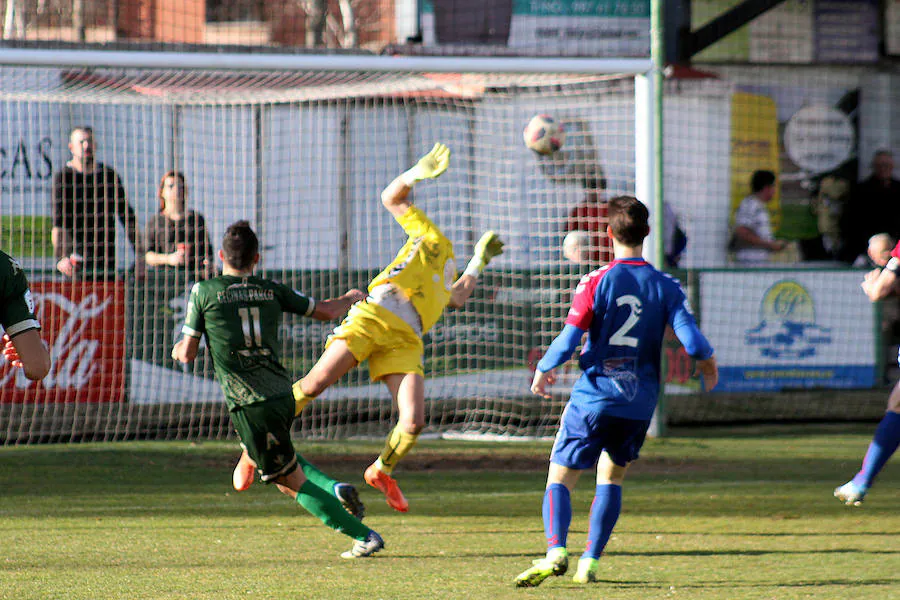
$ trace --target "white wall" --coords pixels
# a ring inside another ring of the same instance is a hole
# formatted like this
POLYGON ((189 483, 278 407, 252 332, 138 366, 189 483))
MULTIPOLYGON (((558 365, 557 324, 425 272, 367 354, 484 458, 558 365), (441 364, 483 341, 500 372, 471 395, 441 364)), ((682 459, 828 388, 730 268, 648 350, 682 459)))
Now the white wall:
MULTIPOLYGON (((260 227, 257 212, 257 176, 254 127, 254 109, 246 107, 231 107, 209 106, 205 107, 186 107, 181 110, 177 167, 184 171, 189 187, 191 205, 204 215, 213 246, 217 249, 227 226, 240 219, 247 219, 255 229, 260 227)), ((267 241, 262 239, 263 266, 268 267, 265 257, 267 241)))
MULTIPOLYGON (((874 73, 864 78, 861 87, 859 128, 860 132, 859 148, 860 166, 860 179, 864 178, 871 174, 871 161, 875 152, 882 149, 891 149, 896 157, 900 157, 900 75, 884 73, 874 73)), ((900 168, 895 173, 895 178, 900 176, 900 168)), ((900 160, 895 160, 899 165, 900 160)))
POLYGON ((724 90, 717 94, 670 93, 664 101, 664 198, 671 206, 688 238, 687 248, 680 264, 682 268, 725 267, 729 228, 730 202, 730 132, 731 104, 730 93, 724 90))
POLYGON ((340 254, 339 225, 339 188, 341 112, 337 107, 314 104, 295 106, 274 106, 264 111, 263 126, 263 210, 265 266, 271 269, 337 269, 340 254))

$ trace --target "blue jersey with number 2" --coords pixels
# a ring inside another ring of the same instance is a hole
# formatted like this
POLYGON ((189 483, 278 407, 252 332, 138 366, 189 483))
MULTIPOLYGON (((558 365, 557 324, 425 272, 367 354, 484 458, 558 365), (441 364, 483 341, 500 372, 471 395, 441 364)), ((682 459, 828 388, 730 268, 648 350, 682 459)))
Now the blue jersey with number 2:
MULTIPOLYGON (((689 355, 700 360, 712 357, 713 349, 699 330, 684 293, 677 280, 659 271, 642 259, 617 259, 608 265, 583 277, 574 291, 572 304, 566 319, 567 330, 575 329, 589 333, 578 360, 583 373, 573 388, 571 402, 589 406, 592 410, 616 417, 645 420, 651 417, 656 405, 659 392, 661 353, 666 326, 670 324, 689 355)), ((544 371, 557 365, 538 365, 544 371)))

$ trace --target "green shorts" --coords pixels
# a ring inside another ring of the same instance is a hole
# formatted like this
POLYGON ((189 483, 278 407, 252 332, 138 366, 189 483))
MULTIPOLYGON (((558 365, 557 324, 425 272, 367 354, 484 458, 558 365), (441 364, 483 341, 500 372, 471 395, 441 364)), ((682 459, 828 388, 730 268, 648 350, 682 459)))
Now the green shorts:
POLYGON ((294 415, 295 402, 292 396, 283 396, 252 404, 242 406, 230 412, 233 424, 242 441, 242 445, 256 464, 262 481, 269 482, 294 471, 297 467, 297 456, 291 438, 290 430, 294 415))

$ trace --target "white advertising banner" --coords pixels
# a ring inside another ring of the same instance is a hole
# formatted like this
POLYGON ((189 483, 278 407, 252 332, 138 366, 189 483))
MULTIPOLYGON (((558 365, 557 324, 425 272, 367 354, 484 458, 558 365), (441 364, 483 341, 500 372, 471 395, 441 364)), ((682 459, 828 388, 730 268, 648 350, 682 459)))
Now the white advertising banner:
POLYGON ((700 275, 701 327, 715 348, 720 370, 720 381, 717 391, 774 391, 794 388, 856 388, 873 387, 876 375, 876 310, 859 288, 863 274, 855 271, 760 270, 751 272, 705 272, 700 275))
POLYGON ((422 11, 423 41, 425 45, 464 44, 507 47, 540 54, 556 54, 604 57, 647 57, 650 50, 650 0, 558 0, 551 2, 540 0, 501 0, 493 2, 432 0, 425 0, 422 11))
POLYGON ((749 24, 750 35, 749 52, 751 62, 768 63, 813 63, 814 49, 814 20, 813 3, 802 0, 789 0, 758 17, 749 24))

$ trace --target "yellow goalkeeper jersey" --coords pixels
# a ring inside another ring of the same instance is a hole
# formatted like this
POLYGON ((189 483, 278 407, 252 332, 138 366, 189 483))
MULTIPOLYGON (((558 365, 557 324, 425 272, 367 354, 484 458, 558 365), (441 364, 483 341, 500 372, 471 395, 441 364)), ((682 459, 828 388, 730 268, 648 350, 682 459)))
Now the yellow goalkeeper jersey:
POLYGON ((438 320, 449 302, 451 295, 451 288, 456 279, 456 269, 452 244, 419 208, 412 206, 397 220, 409 237, 392 262, 372 280, 368 288, 370 292, 380 285, 391 284, 403 293, 412 304, 421 319, 422 333, 428 332, 438 320))

